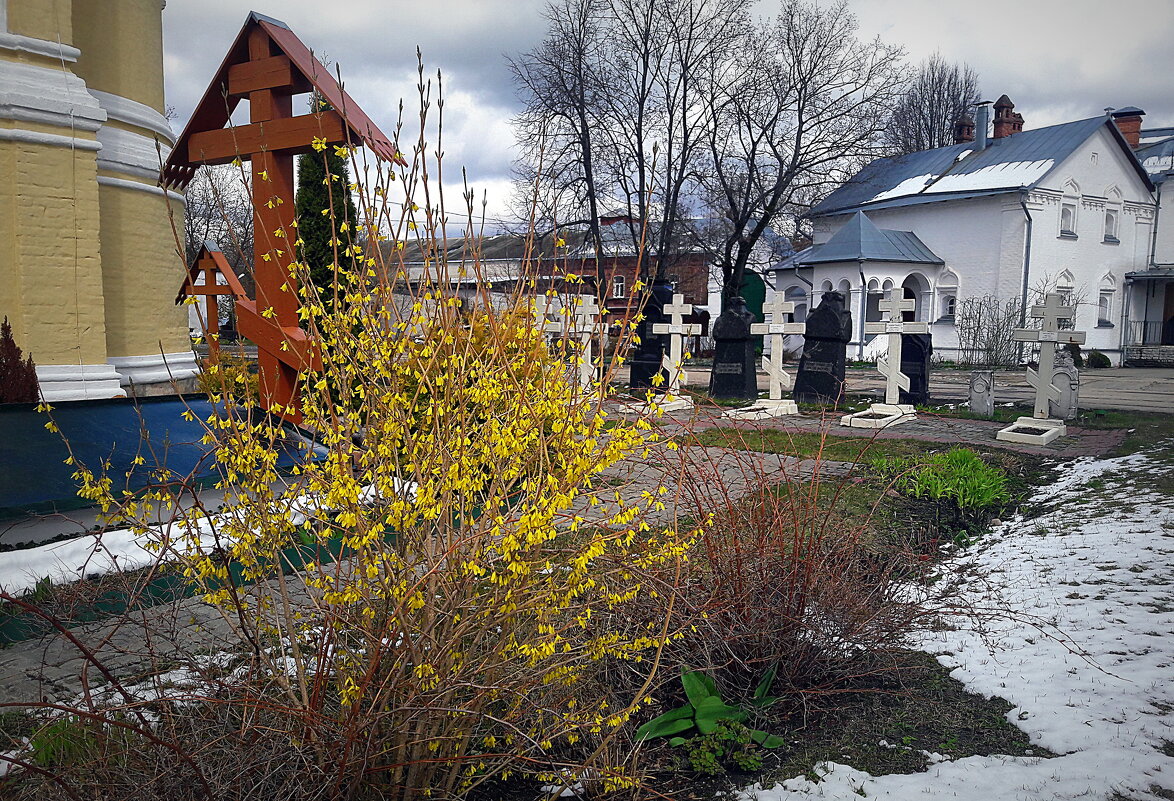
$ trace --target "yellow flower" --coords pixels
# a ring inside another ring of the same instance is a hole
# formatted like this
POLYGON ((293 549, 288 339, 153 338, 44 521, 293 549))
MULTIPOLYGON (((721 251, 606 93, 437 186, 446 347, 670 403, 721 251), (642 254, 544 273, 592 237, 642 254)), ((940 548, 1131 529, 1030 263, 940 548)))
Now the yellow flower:
POLYGON ((320 152, 325 150, 327 146, 327 140, 324 138, 314 137, 311 144, 312 148, 316 151, 320 152))

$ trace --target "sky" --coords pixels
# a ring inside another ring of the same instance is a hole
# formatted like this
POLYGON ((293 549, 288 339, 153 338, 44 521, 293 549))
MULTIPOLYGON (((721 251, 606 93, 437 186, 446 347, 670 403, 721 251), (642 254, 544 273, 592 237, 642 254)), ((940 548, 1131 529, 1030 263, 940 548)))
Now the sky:
MULTIPOLYGON (((168 0, 163 16, 167 102, 174 108, 176 133, 181 130, 251 9, 285 21, 310 48, 339 64, 348 92, 387 134, 394 132, 401 97, 407 110, 415 110, 416 48, 421 48, 428 77, 443 72, 445 103, 445 171, 455 177, 463 165, 478 194, 489 192, 489 219, 506 216, 515 146, 510 121, 518 105, 506 60, 538 45, 545 34, 544 0, 432 0, 426 3, 389 0, 168 0)), ((1107 107, 1137 106, 1147 111, 1144 127, 1174 126, 1174 95, 1168 77, 1174 73, 1174 0, 987 0, 963 3, 952 0, 848 0, 849 10, 858 18, 860 36, 903 46, 912 67, 938 50, 947 60, 967 63, 978 72, 985 99, 994 100, 1006 92, 1031 128, 1094 116, 1107 107)), ((752 4, 758 16, 773 16, 777 2, 758 0, 752 4)))

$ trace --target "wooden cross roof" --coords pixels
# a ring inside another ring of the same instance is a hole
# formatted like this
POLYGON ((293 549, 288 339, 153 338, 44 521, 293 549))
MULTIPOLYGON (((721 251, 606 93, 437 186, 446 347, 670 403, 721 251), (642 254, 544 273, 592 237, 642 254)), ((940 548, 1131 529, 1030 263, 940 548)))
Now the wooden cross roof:
MULTIPOLYGON (((309 49, 284 22, 251 11, 249 16, 174 147, 162 171, 161 184, 169 188, 184 189, 200 165, 229 163, 239 155, 208 144, 208 133, 224 129, 236 107, 249 92, 263 87, 282 88, 291 94, 300 94, 316 90, 331 109, 317 114, 322 136, 332 144, 364 144, 381 159, 401 161, 396 146, 363 111, 309 49), (258 28, 269 37, 278 56, 252 61, 249 56, 248 38, 258 28)), ((309 145, 293 137, 286 147, 280 124, 270 124, 263 130, 252 131, 252 124, 233 128, 233 149, 243 157, 258 149, 251 146, 263 142, 267 150, 296 153, 309 151, 309 145)))

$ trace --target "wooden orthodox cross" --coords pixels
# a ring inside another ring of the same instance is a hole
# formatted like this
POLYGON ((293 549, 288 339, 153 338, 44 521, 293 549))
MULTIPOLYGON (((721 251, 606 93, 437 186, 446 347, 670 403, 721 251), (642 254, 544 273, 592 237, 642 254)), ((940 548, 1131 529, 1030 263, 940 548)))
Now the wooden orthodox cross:
MULTIPOLYGON (((261 403, 265 408, 295 423, 301 420, 298 383, 299 373, 321 368, 318 348, 300 327, 297 286, 290 269, 296 257, 293 156, 312 151, 314 144, 366 146, 382 159, 398 160, 397 150, 292 31, 281 22, 252 11, 163 168, 161 183, 166 187, 184 189, 199 166, 249 161, 252 180, 255 298, 235 301, 239 331, 257 344, 261 403), (292 96, 315 91, 325 104, 323 111, 294 116, 292 96), (249 101, 249 124, 226 127, 234 110, 243 99, 249 101)), ((350 191, 341 185, 335 191, 350 191)))
POLYGON ((206 241, 189 269, 188 277, 176 298, 177 305, 190 297, 204 297, 206 306, 202 312, 205 335, 209 350, 209 358, 215 361, 220 351, 220 336, 218 299, 222 296, 231 296, 236 301, 247 300, 247 295, 220 249, 214 242, 206 241), (202 274, 203 281, 197 283, 202 274), (219 282, 222 276, 225 283, 219 282))
POLYGON ((879 304, 883 320, 865 324, 865 334, 888 334, 887 352, 877 357, 877 369, 886 379, 885 403, 894 406, 898 405, 900 401, 899 393, 901 389, 908 391, 910 387, 910 378, 901 372, 902 346, 901 334, 926 334, 929 330, 928 323, 904 321, 902 312, 915 311, 916 300, 903 298, 897 294, 903 290, 891 289, 886 292, 886 296, 879 304))
POLYGON ((1057 344, 1084 344, 1085 332, 1060 329, 1060 320, 1072 320, 1076 310, 1064 304, 1064 297, 1057 293, 1047 293, 1044 304, 1031 307, 1029 316, 1041 319, 1041 329, 1016 329, 1011 337, 1018 342, 1038 342, 1040 346, 1039 371, 1028 369, 1027 382, 1036 389, 1034 418, 1047 420, 1050 416, 1049 402, 1060 400, 1060 391, 1053 383, 1055 368, 1055 357, 1057 344))
POLYGON ((654 334, 671 336, 668 352, 662 357, 662 367, 667 371, 668 377, 665 390, 670 395, 679 395, 684 373, 682 368, 683 356, 683 337, 688 336, 696 336, 701 334, 701 326, 697 324, 685 324, 683 320, 684 315, 693 313, 692 304, 685 304, 683 295, 674 293, 672 302, 663 307, 664 313, 670 316, 670 323, 655 323, 652 327, 654 334))
POLYGON ((764 315, 770 315, 770 322, 753 323, 750 328, 751 334, 768 336, 770 355, 763 353, 763 367, 768 372, 770 387, 769 396, 771 400, 781 400, 783 390, 793 387, 794 379, 790 374, 782 370, 782 361, 784 349, 784 336, 805 333, 805 323, 785 322, 785 315, 794 313, 795 303, 785 300, 783 293, 776 293, 771 302, 763 308, 764 315))

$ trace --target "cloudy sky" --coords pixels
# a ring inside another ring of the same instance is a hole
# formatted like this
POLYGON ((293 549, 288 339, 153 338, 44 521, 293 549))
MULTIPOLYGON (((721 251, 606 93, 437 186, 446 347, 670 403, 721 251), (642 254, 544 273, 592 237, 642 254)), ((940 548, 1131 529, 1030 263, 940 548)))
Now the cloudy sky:
MULTIPOLYGON (((421 49, 429 74, 442 69, 445 83, 445 165, 450 176, 463 164, 473 185, 489 192, 490 217, 505 214, 514 149, 510 119, 517 105, 505 58, 537 46, 545 31, 544 0, 431 0, 428 4, 403 0, 168 0, 164 18, 167 100, 175 108, 177 133, 182 128, 251 8, 285 21, 309 47, 339 63, 349 93, 388 134, 394 129, 401 97, 407 109, 415 109, 416 47, 421 49)), ((1006 92, 1031 128, 1098 115, 1107 106, 1139 106, 1147 111, 1145 126, 1174 126, 1174 95, 1168 79, 1174 72, 1174 0, 970 0, 848 0, 864 36, 902 45, 913 65, 938 50, 949 60, 969 63, 979 74, 982 90, 991 101, 1006 92)), ((774 14, 774 0, 759 0, 752 5, 761 16, 774 14)))

